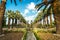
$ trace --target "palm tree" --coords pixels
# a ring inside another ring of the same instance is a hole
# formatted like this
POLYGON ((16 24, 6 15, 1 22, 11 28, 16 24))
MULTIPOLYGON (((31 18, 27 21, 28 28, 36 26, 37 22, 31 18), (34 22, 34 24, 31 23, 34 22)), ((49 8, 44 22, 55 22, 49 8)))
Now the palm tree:
POLYGON ((45 26, 48 27, 49 21, 48 22, 48 17, 49 13, 48 15, 47 10, 45 10, 44 14, 45 26))
POLYGON ((20 18, 20 12, 17 10, 15 13, 15 25, 17 25, 17 20, 21 19, 20 18))
POLYGON ((52 16, 53 12, 52 14, 52 8, 50 11, 50 27, 52 27, 52 16))
POLYGON ((15 25, 17 25, 18 21, 17 21, 18 19, 20 23, 22 23, 26 24, 26 21, 19 11, 17 10, 15 13, 15 25))
POLYGON ((8 22, 8 28, 10 28, 10 24, 11 16, 12 13, 11 10, 9 10, 5 13, 7 14, 8 22))
POLYGON ((48 0, 50 1, 46 0, 43 0, 43 3, 41 3, 35 6, 39 9, 38 10, 43 6, 45 6, 44 10, 43 11, 48 7, 47 6, 51 5, 50 6, 49 8, 47 9, 49 9, 48 12, 52 7, 53 11, 56 24, 56 33, 60 34, 60 18, 59 20, 60 16, 60 1, 58 0, 48 0))
POLYGON ((45 27, 46 23, 45 14, 43 17, 43 26, 45 29, 46 25, 45 27))
POLYGON ((47 26, 48 28, 49 23, 48 18, 48 14, 46 16, 47 26))
MULTIPOLYGON (((43 16, 43 11, 42 11, 40 12, 39 12, 33 23, 35 25, 36 23, 37 26, 43 23, 41 23, 43 16)), ((41 26, 40 25, 40 27, 41 27, 41 26)))
POLYGON ((2 34, 2 25, 4 17, 5 5, 5 0, 2 0, 2 3, 0 5, 0 34, 2 34))
POLYGON ((14 22, 15 14, 13 10, 11 14, 12 24, 12 29, 14 25, 14 22))
MULTIPOLYGON (((5 10, 5 6, 7 1, 5 0, 0 0, 2 1, 0 5, 0 16, 1 14, 0 19, 0 35, 2 32, 2 22, 4 15, 3 17, 5 10)), ((15 5, 17 5, 16 1, 18 0, 15 0, 14 1, 15 5)), ((10 0, 11 2, 12 4, 12 0, 10 0)), ((23 0, 19 0, 21 2, 23 0)))

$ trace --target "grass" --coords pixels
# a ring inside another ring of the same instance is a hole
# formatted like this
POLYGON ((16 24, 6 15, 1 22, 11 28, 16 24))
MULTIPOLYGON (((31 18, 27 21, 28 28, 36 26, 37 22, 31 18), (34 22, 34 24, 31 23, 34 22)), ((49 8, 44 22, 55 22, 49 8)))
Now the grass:
POLYGON ((36 35, 37 40, 50 40, 57 39, 53 34, 56 33, 56 28, 52 28, 46 29, 43 28, 39 29, 41 28, 36 28, 33 30, 35 37, 36 35), (51 38, 52 38, 53 39, 51 39, 51 38))
POLYGON ((41 37, 40 39, 36 33, 34 33, 34 34, 36 38, 36 40, 41 40, 41 37))
POLYGON ((21 32, 25 33, 26 31, 26 29, 24 28, 15 28, 11 29, 7 29, 3 30, 3 33, 6 33, 4 34, 8 33, 15 32, 13 33, 21 32))
MULTIPOLYGON (((56 32, 55 28, 48 29, 44 29, 36 28, 34 29, 33 30, 34 34, 37 40, 49 40, 47 39, 51 40, 51 38, 53 39, 57 38, 55 37, 51 34, 56 32), (45 36, 45 37, 44 38, 44 36, 45 36)), ((23 32, 24 33, 23 38, 23 40, 26 40, 27 32, 25 28, 14 28, 10 30, 8 29, 4 30, 6 34, 7 33, 16 32, 14 33, 23 32)))
POLYGON ((27 35, 27 31, 26 31, 23 37, 23 40, 26 40, 27 35))
POLYGON ((37 33, 39 32, 46 33, 56 33, 56 28, 51 28, 47 29, 41 28, 34 28, 34 30, 33 31, 37 33))
POLYGON ((39 32, 36 34, 40 37, 38 38, 41 38, 41 40, 60 40, 60 37, 56 36, 51 33, 43 33, 39 32))

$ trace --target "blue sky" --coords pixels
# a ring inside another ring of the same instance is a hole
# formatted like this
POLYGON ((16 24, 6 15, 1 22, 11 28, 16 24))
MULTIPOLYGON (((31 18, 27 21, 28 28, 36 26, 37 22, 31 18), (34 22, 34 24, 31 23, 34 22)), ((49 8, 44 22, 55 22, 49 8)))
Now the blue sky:
POLYGON ((38 2, 35 0, 22 0, 22 2, 19 2, 19 0, 17 0, 17 7, 14 3, 14 2, 11 4, 10 0, 7 0, 6 6, 6 10, 10 10, 15 11, 17 10, 20 11, 20 12, 26 20, 27 21, 29 21, 29 24, 31 20, 34 20, 37 15, 37 12, 34 7, 35 7, 35 5, 39 3, 40 1, 41 3, 41 0, 38 2))
MULTIPOLYGON (((39 0, 37 3, 37 0, 22 0, 22 2, 19 2, 19 0, 17 0, 17 7, 14 3, 14 2, 11 4, 10 0, 7 0, 6 6, 6 10, 7 10, 17 11, 15 10, 21 11, 19 12, 21 13, 27 22, 28 20, 30 24, 31 20, 33 21, 38 14, 38 12, 42 11, 41 10, 37 12, 36 8, 35 10, 35 5, 42 2, 43 1, 39 0)), ((1 0, 0 1, 1 3, 1 0)))

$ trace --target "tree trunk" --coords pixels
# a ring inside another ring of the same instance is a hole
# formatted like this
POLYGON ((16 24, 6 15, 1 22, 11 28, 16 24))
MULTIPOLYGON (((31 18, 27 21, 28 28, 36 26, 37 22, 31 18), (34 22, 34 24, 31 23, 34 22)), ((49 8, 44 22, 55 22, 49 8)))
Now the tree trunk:
POLYGON ((47 24, 49 25, 48 15, 47 18, 47 24))
POLYGON ((49 23, 48 19, 48 15, 46 13, 46 25, 47 23, 46 27, 48 28, 49 23))
POLYGON ((43 29, 45 26, 45 16, 43 19, 43 29))
POLYGON ((50 27, 52 27, 52 8, 50 11, 50 27))
POLYGON ((14 25, 14 19, 12 19, 12 29, 14 25))
POLYGON ((60 2, 56 0, 57 1, 53 3, 53 6, 54 16, 56 24, 56 33, 59 34, 60 34, 60 2))
POLYGON ((17 19, 15 19, 15 27, 17 24, 17 19))
POLYGON ((8 20, 8 27, 10 30, 10 17, 8 20))
POLYGON ((5 2, 3 0, 0 6, 0 34, 2 34, 2 24, 4 16, 5 8, 5 2))

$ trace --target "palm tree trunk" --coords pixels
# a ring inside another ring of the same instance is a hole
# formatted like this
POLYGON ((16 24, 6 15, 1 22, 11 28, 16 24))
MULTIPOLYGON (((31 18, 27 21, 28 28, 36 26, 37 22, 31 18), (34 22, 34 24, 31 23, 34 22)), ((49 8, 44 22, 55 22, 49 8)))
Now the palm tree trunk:
POLYGON ((4 16, 5 8, 5 2, 3 0, 0 6, 0 34, 2 34, 2 24, 4 16))
POLYGON ((53 6, 54 16, 56 24, 56 33, 59 34, 60 34, 60 2, 58 1, 57 0, 54 4, 53 2, 53 6))
POLYGON ((48 15, 46 13, 46 25, 47 23, 46 27, 48 28, 49 21, 48 20, 48 15))
POLYGON ((52 8, 50 11, 50 27, 52 27, 52 8))
POLYGON ((43 29, 45 26, 45 16, 43 19, 43 29))
POLYGON ((47 24, 49 25, 48 15, 47 18, 47 24))
POLYGON ((10 30, 10 17, 8 20, 8 27, 10 30))
POLYGON ((17 25, 17 19, 15 19, 15 25, 17 25))
POLYGON ((14 19, 12 19, 12 29, 14 25, 14 19))
POLYGON ((54 16, 56 25, 56 33, 59 33, 60 35, 60 21, 59 17, 60 19, 60 14, 56 14, 55 12, 54 16))

